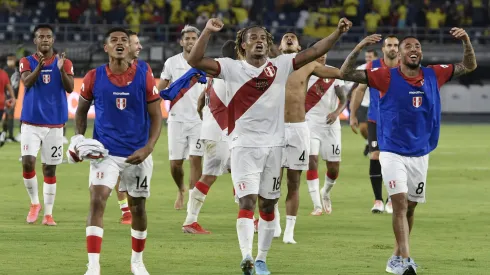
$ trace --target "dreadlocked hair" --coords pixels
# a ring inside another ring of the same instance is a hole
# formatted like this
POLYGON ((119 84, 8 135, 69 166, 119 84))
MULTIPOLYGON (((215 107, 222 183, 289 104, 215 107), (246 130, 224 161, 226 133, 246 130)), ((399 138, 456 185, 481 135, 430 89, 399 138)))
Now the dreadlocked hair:
POLYGON ((237 52, 237 55, 238 59, 245 59, 245 49, 242 48, 241 45, 245 40, 245 38, 247 31, 253 28, 260 28, 264 30, 266 34, 267 38, 267 42, 268 46, 267 50, 270 51, 272 46, 273 46, 273 37, 271 33, 267 31, 268 30, 264 27, 255 25, 254 26, 250 26, 245 28, 240 29, 237 33, 235 43, 236 43, 235 48, 237 52))

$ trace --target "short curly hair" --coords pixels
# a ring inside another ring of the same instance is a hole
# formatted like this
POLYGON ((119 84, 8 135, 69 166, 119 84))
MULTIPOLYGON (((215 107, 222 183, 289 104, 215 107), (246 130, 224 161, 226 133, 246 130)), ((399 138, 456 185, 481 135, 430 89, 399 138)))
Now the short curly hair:
POLYGON ((268 30, 264 27, 256 25, 248 27, 239 30, 237 33, 235 43, 236 41, 236 46, 237 55, 239 59, 244 59, 245 57, 245 49, 242 48, 241 45, 245 40, 245 36, 250 29, 256 28, 260 28, 264 30, 267 36, 268 52, 270 51, 273 44, 273 37, 271 33, 267 31, 268 30))

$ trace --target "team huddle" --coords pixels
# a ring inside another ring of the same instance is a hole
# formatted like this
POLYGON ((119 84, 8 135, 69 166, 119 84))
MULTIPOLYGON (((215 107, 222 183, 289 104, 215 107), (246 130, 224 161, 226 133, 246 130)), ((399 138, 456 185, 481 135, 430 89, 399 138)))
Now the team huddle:
MULTIPOLYGON (((355 64, 358 56, 363 49, 382 40, 380 35, 370 35, 360 42, 347 58, 340 69, 325 65, 327 53, 353 24, 343 17, 332 34, 302 50, 297 35, 291 32, 283 34, 277 58, 269 58, 273 44, 272 36, 264 27, 254 26, 238 30, 235 41, 227 41, 222 48, 222 58, 203 57, 211 35, 224 27, 220 19, 210 19, 202 32, 188 25, 183 29, 180 43, 184 52, 167 59, 157 88, 150 65, 137 58, 142 48, 137 35, 122 28, 113 28, 105 35, 104 48, 110 62, 88 72, 84 78, 75 119, 75 134, 66 153, 70 163, 90 161, 89 185, 90 207, 86 228, 88 262, 86 275, 101 275, 99 260, 104 232, 103 219, 106 203, 113 189, 117 192, 122 212, 121 223, 131 224, 132 249, 131 270, 134 275, 149 274, 143 262, 143 255, 147 234, 146 200, 149 196, 153 169, 152 153, 160 136, 162 121, 161 98, 171 100, 168 122, 168 145, 171 174, 178 188, 175 209, 183 209, 185 192, 183 160, 190 159, 189 197, 186 216, 182 228, 183 233, 210 234, 198 222, 198 216, 211 187, 218 177, 225 173, 231 173, 235 200, 239 206, 236 227, 241 255, 240 267, 242 274, 271 274, 267 265, 267 257, 273 238, 283 236, 283 243, 295 244, 294 231, 299 204, 299 188, 302 171, 306 171, 307 185, 313 204, 311 215, 332 214, 331 193, 339 174, 342 148, 339 116, 347 105, 347 86, 344 81, 359 83, 358 90, 370 88, 369 112, 376 118, 369 127, 371 161, 370 176, 377 175, 373 190, 377 199, 372 212, 384 212, 384 203, 379 194, 383 180, 391 200, 396 248, 387 263, 386 271, 395 274, 416 275, 417 266, 410 256, 409 239, 417 203, 424 203, 429 153, 436 148, 439 136, 441 110, 439 88, 452 78, 473 71, 476 67, 475 55, 468 36, 463 29, 453 28, 450 34, 463 41, 465 51, 462 63, 421 67, 422 51, 420 43, 414 36, 398 40, 394 35, 384 39, 382 48, 391 47, 386 56, 361 69, 356 69, 355 64), (282 235, 278 205, 284 168, 287 177, 286 226, 282 235), (86 137, 88 111, 93 106, 95 113, 93 138, 86 137), (318 177, 319 153, 325 162, 327 170, 322 189, 318 177), (254 232, 258 232, 258 252, 254 258, 252 254, 254 232), (254 218, 257 203, 259 215, 254 218)), ((35 166, 37 154, 41 150, 44 180, 44 225, 56 225, 52 214, 56 191, 56 167, 63 159, 63 126, 68 118, 65 92, 73 92, 73 64, 63 55, 53 54, 54 31, 49 25, 40 25, 34 30, 37 53, 20 61, 21 77, 26 87, 21 119, 23 123, 21 145, 24 182, 31 200, 27 223, 35 223, 41 210, 35 166)), ((363 92, 353 92, 352 101, 360 104, 363 92)))

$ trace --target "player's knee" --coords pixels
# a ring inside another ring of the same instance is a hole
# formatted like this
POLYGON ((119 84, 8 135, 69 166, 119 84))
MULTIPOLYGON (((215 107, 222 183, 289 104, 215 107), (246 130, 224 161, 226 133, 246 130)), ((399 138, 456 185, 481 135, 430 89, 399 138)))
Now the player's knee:
POLYGON ((407 217, 410 217, 414 215, 415 209, 417 205, 417 203, 415 202, 409 202, 407 206, 407 217))
POLYGON ((406 193, 398 193, 400 194, 395 194, 390 196, 392 201, 393 209, 394 214, 399 215, 405 215, 407 212, 408 208, 408 204, 407 200, 406 193))
POLYGON ((23 156, 22 159, 23 172, 31 172, 35 170, 35 158, 31 156, 23 156))
POLYGON ((170 163, 172 172, 180 172, 182 169, 183 165, 183 161, 181 160, 172 160, 170 163))
POLYGON ((338 162, 327 162, 327 176, 331 179, 337 179, 337 178, 339 174, 340 167, 340 163, 338 162))
POLYGON ((379 160, 379 153, 381 152, 377 151, 374 151, 370 153, 370 159, 373 160, 379 160))
POLYGON ((267 199, 259 197, 259 210, 264 213, 272 213, 274 212, 274 208, 278 200, 279 199, 267 199))
POLYGON ((244 210, 248 210, 253 212, 255 208, 256 203, 256 199, 257 199, 256 195, 246 195, 246 196, 239 198, 239 208, 244 210))
POLYGON ((56 166, 54 165, 43 165, 43 175, 47 177, 54 177, 56 172, 56 166))
POLYGON ((218 176, 208 175, 202 175, 199 181, 207 185, 208 186, 210 186, 216 181, 217 177, 218 176))

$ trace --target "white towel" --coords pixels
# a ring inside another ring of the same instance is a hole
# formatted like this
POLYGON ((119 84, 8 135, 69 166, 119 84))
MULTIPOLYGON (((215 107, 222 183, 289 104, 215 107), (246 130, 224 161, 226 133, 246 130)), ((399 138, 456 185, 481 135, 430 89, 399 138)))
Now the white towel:
POLYGON ((103 160, 104 158, 108 156, 108 150, 104 148, 104 147, 99 141, 92 139, 88 139, 80 135, 76 135, 71 138, 71 142, 67 151, 67 157, 69 163, 73 163, 80 162, 84 160, 87 160, 99 162, 103 160))

